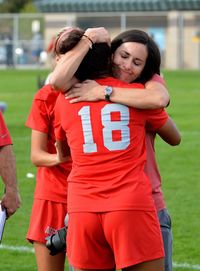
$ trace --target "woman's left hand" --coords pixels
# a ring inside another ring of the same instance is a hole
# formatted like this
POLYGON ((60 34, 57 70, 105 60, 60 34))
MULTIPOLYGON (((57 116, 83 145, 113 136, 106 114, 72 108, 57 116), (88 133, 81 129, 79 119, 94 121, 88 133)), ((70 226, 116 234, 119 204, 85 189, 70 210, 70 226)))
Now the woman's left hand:
POLYGON ((65 95, 66 100, 67 99, 71 99, 70 102, 71 103, 75 103, 83 101, 98 101, 104 99, 104 95, 102 90, 102 86, 97 83, 96 81, 92 80, 87 80, 82 83, 78 83, 73 86, 65 95))
POLYGON ((55 144, 55 146, 57 154, 57 160, 58 164, 63 163, 69 161, 70 157, 70 151, 68 145, 67 146, 66 141, 56 141, 55 144))

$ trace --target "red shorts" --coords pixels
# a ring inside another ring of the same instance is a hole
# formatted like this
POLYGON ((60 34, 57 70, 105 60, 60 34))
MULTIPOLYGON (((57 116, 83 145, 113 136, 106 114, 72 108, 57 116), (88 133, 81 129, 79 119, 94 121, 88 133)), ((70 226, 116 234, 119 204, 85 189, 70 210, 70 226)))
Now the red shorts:
POLYGON ((164 254, 163 244, 158 220, 156 212, 138 211, 128 211, 120 211, 101 213, 69 213, 69 222, 67 238, 67 253, 70 264, 76 268, 83 269, 120 269, 148 261, 163 258, 164 254))
POLYGON ((34 199, 32 210, 28 232, 26 237, 28 241, 32 242, 35 241, 43 243, 47 243, 46 242, 45 238, 50 235, 56 232, 56 230, 62 227, 64 227, 64 222, 65 216, 67 212, 67 204, 61 203, 45 200, 34 199))

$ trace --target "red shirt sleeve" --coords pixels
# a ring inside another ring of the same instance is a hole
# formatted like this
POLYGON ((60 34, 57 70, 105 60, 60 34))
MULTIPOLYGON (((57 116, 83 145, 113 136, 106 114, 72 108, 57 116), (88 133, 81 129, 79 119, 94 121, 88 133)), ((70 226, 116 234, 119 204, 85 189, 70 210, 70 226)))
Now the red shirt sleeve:
POLYGON ((9 133, 8 129, 5 123, 1 112, 0 113, 0 146, 4 146, 13 144, 12 143, 12 140, 9 133))
POLYGON ((66 140, 66 134, 64 130, 61 125, 61 110, 60 110, 62 106, 62 101, 63 95, 61 92, 57 99, 55 106, 55 112, 54 110, 55 118, 54 127, 55 137, 56 139, 61 141, 66 140))
POLYGON ((28 118, 26 122, 26 126, 30 128, 44 133, 48 133, 49 131, 49 123, 54 111, 54 108, 58 93, 52 90, 49 85, 47 85, 37 92, 35 95, 32 105, 28 118))
POLYGON ((158 109, 154 110, 145 110, 147 114, 147 118, 146 129, 149 131, 155 131, 162 127, 166 122, 169 116, 168 115, 164 109, 158 109))
POLYGON ((48 116, 46 110, 45 102, 41 100, 35 100, 35 98, 32 104, 31 110, 29 114, 28 118, 26 122, 26 126, 34 130, 36 130, 44 133, 48 133, 48 125, 49 121, 48 120, 48 116))

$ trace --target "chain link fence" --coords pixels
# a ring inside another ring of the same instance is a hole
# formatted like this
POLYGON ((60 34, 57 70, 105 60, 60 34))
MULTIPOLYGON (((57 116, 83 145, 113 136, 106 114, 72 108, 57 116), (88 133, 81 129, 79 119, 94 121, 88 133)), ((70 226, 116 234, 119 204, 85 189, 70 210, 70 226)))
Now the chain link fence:
POLYGON ((173 11, 171 12, 130 12, 122 13, 118 12, 110 13, 103 13, 99 12, 93 13, 72 13, 30 14, 0 14, 0 68, 15 67, 15 68, 32 67, 47 67, 52 61, 48 61, 47 52, 48 45, 53 37, 63 26, 77 26, 84 29, 91 27, 105 26, 109 31, 112 38, 122 31, 133 28, 137 28, 146 31, 154 38, 160 49, 162 60, 162 67, 169 69, 200 69, 200 11, 192 12, 185 12, 173 11))
POLYGON ((1 14, 0 17, 0 67, 12 67, 29 66, 42 65, 41 60, 41 52, 45 51, 44 44, 44 19, 43 15, 33 15, 11 14, 1 14))

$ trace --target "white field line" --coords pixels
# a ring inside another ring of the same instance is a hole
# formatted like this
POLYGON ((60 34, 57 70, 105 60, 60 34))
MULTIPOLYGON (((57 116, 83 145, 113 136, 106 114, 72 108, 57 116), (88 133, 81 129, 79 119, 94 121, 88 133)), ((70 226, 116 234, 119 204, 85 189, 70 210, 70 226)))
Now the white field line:
POLYGON ((179 263, 173 262, 173 267, 183 269, 196 270, 200 270, 200 265, 195 265, 187 263, 179 263))
POLYGON ((26 246, 16 246, 2 245, 1 243, 0 248, 0 250, 6 250, 13 251, 24 252, 22 253, 26 252, 29 253, 34 253, 34 249, 26 246))
MULTIPOLYGON (((4 245, 0 245, 0 250, 2 250, 15 251, 24 253, 25 252, 30 253, 34 253, 34 249, 26 246, 12 246, 4 245)), ((187 263, 179 263, 173 262, 173 267, 182 269, 199 270, 200 270, 200 265, 195 265, 187 263)))

